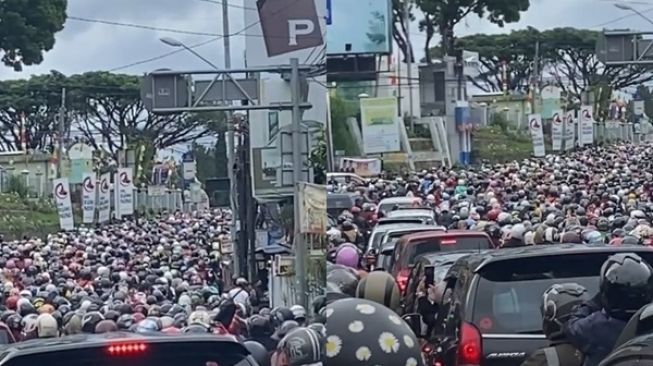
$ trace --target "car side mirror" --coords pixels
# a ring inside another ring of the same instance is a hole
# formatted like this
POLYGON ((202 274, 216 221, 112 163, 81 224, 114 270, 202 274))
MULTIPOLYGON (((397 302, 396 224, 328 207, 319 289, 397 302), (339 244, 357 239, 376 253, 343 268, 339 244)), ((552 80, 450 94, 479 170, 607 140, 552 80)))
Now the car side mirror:
POLYGON ((422 317, 420 314, 416 313, 410 313, 412 314, 407 314, 402 316, 402 318, 409 326, 416 336, 421 337, 423 337, 422 325, 423 321, 422 317))

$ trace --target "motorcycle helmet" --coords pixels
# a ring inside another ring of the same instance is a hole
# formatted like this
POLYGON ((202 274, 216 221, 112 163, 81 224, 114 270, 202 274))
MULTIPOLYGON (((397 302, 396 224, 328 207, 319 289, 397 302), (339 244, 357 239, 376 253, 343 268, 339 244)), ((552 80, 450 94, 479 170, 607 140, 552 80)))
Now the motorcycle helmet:
POLYGON ((633 253, 620 253, 612 255, 608 258, 601 268, 600 287, 601 298, 605 309, 609 315, 617 319, 626 321, 639 309, 653 300, 653 268, 639 256, 633 253))
POLYGON ((543 294, 543 302, 541 307, 543 330, 548 339, 553 341, 563 337, 563 329, 564 325, 571 315, 573 308, 590 298, 586 288, 576 283, 564 283, 562 284, 555 284, 549 287, 543 294))

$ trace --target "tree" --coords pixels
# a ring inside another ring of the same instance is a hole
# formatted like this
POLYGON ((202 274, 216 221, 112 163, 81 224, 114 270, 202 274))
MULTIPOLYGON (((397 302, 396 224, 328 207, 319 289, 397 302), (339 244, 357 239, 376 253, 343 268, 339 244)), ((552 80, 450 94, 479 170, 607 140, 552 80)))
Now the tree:
POLYGON ((531 0, 416 0, 417 7, 423 12, 423 17, 420 21, 420 29, 426 32, 426 37, 424 49, 426 54, 426 62, 431 64, 430 43, 436 31, 440 34, 441 40, 440 46, 444 55, 454 55, 454 27, 469 14, 475 14, 481 17, 486 17, 491 22, 501 27, 508 23, 519 21, 521 12, 528 10, 531 0))
MULTIPOLYGON (((535 43, 543 37, 537 29, 529 27, 527 29, 514 31, 507 34, 495 34, 491 35, 479 34, 459 38, 456 43, 456 47, 479 53, 479 61, 481 65, 481 73, 476 79, 472 80, 475 86, 486 92, 498 92, 502 90, 504 81, 507 82, 508 91, 515 91, 524 92, 528 90, 529 80, 532 76, 535 54, 535 43), (507 80, 504 80, 503 70, 505 64, 507 80)), ((432 50, 432 52, 442 52, 440 48, 432 50)))
POLYGON ((197 170, 197 178, 203 183, 209 178, 222 178, 228 176, 228 168, 227 151, 224 136, 227 130, 227 126, 224 124, 220 124, 216 131, 216 140, 213 146, 207 147, 207 146, 195 143, 192 146, 192 151, 195 157, 197 170))
POLYGON ((26 79, 0 81, 0 151, 14 151, 21 150, 21 126, 24 115, 24 126, 25 132, 24 136, 28 149, 43 150, 52 148, 52 138, 57 130, 56 119, 61 101, 61 85, 65 84, 66 76, 53 70, 52 74, 36 76, 26 79))
POLYGON ((407 61, 409 55, 411 56, 411 60, 415 61, 414 51, 412 45, 409 47, 407 39, 407 35, 409 31, 406 26, 405 18, 407 15, 411 23, 416 19, 412 12, 413 8, 412 4, 408 3, 408 14, 406 15, 406 9, 403 2, 409 0, 392 0, 392 35, 400 50, 404 58, 403 62, 407 61))
POLYGON ((40 64, 43 60, 43 52, 51 50, 55 43, 55 34, 63 29, 66 17, 67 0, 2 0, 0 4, 0 49, 1 59, 4 65, 12 67, 17 71, 21 71, 23 65, 31 65, 40 64))
POLYGON ((71 76, 67 82, 72 85, 69 99, 75 112, 74 125, 91 145, 98 149, 104 147, 113 155, 124 149, 137 149, 144 146, 151 156, 142 156, 143 161, 150 161, 154 153, 158 150, 181 144, 185 144, 212 133, 216 125, 223 121, 208 119, 207 114, 182 114, 156 115, 148 112, 141 101, 140 94, 140 78, 136 76, 103 72, 90 72, 84 74, 71 76))
POLYGON ((570 28, 557 28, 543 32, 543 39, 546 52, 547 72, 552 75, 558 85, 567 95, 570 103, 576 104, 580 102, 582 93, 587 91, 593 94, 597 111, 601 112, 607 109, 607 104, 610 100, 612 91, 636 86, 653 80, 653 74, 649 69, 638 66, 606 66, 597 59, 595 49, 600 32, 589 30, 570 28))

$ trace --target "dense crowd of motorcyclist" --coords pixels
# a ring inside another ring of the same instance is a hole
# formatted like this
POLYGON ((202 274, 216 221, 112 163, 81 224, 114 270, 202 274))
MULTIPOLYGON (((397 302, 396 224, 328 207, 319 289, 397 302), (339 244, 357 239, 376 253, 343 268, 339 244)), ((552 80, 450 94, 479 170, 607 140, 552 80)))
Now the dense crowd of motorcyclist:
MULTIPOLYGON (((564 243, 604 246, 653 245, 653 148, 649 145, 619 144, 581 149, 565 155, 551 155, 541 159, 529 159, 501 164, 483 164, 477 167, 462 169, 436 168, 415 173, 392 175, 384 173, 362 185, 350 181, 343 183, 334 178, 327 183, 328 194, 348 192, 354 195, 353 206, 334 217, 327 234, 330 242, 330 261, 327 278, 327 309, 352 301, 369 301, 393 314, 401 308, 399 289, 391 274, 369 268, 363 259, 370 234, 378 221, 388 213, 376 209, 382 199, 392 197, 414 197, 414 207, 433 209, 438 224, 449 229, 478 230, 488 233, 497 248, 503 248, 564 243)), ((581 285, 574 283, 559 283, 546 290, 542 298, 542 329, 551 345, 532 354, 522 365, 597 365, 619 345, 643 332, 653 332, 653 306, 646 311, 653 298, 653 268, 635 253, 621 253, 610 256, 601 269, 598 294, 591 294, 581 285)), ((379 340, 380 349, 361 351, 357 333, 340 322, 334 323, 328 318, 327 334, 337 336, 335 343, 327 337, 327 360, 369 365, 422 364, 418 347, 413 347, 415 333, 405 336, 394 324, 395 317, 391 322, 377 317, 373 332, 392 336, 388 343, 397 345, 391 352, 385 352, 383 340, 379 340), (389 353, 410 361, 386 362, 389 353), (363 353, 368 361, 357 363, 363 353)), ((435 288, 425 289, 422 282, 418 291, 434 308, 438 306, 435 288)), ((377 344, 368 337, 368 343, 377 344)))
POLYGON ((299 306, 270 308, 265 284, 260 281, 251 285, 244 277, 223 278, 223 258, 220 252, 221 244, 230 239, 226 229, 230 215, 228 211, 217 210, 209 212, 188 214, 176 213, 162 218, 128 220, 96 229, 81 229, 74 232, 52 234, 46 239, 0 240, 0 343, 4 344, 83 333, 94 334, 122 331, 148 334, 152 332, 175 333, 207 333, 234 336, 245 345, 260 365, 307 365, 319 362, 325 333, 322 304, 317 302, 312 310, 299 306))

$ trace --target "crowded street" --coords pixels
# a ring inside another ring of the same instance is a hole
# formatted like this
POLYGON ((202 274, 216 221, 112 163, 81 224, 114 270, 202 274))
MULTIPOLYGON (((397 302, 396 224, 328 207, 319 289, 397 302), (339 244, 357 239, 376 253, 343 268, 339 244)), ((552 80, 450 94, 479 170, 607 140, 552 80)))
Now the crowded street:
POLYGON ((461 169, 435 169, 402 175, 386 173, 363 184, 331 180, 327 187, 330 196, 350 192, 353 206, 336 213, 327 232, 331 246, 327 279, 327 364, 377 364, 416 365, 421 353, 427 365, 477 364, 490 365, 597 365, 611 355, 637 354, 623 344, 652 330, 647 306, 653 301, 653 272, 651 268, 653 229, 651 222, 653 207, 651 161, 653 149, 650 145, 618 144, 580 149, 569 154, 461 169), (350 310, 341 314, 337 311, 348 302, 350 310), (424 220, 432 214, 434 221, 424 220))

